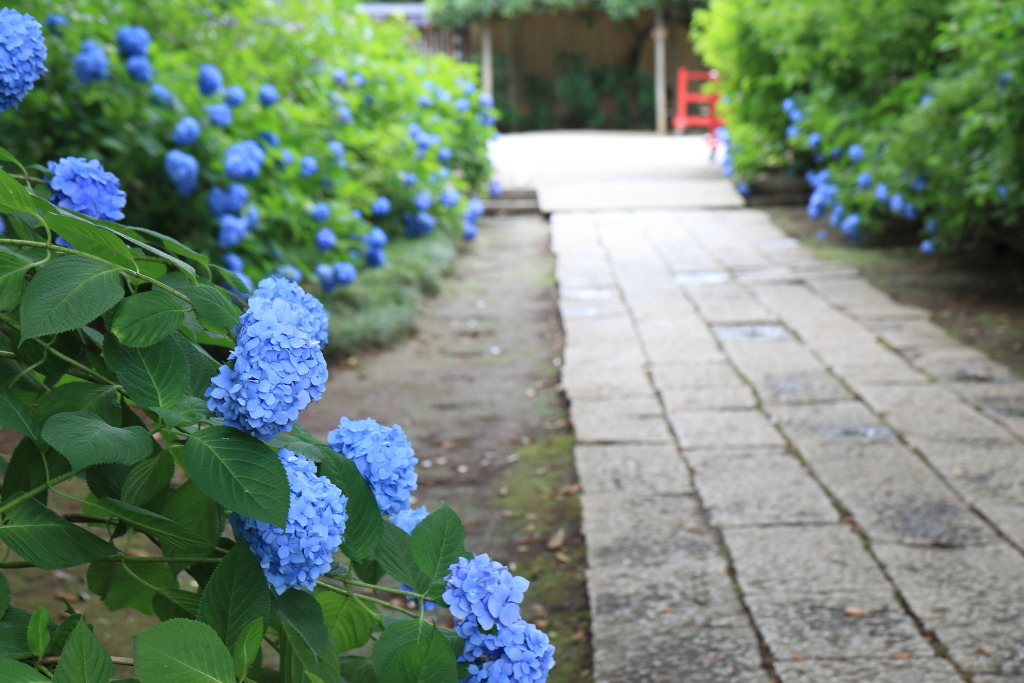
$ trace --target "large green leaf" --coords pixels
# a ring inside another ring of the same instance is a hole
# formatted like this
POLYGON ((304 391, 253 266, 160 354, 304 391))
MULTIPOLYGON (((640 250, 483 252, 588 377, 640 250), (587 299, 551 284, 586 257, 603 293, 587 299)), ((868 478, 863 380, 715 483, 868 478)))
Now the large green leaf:
MULTIPOLYGON (((71 471, 71 466, 64 457, 49 447, 41 448, 29 438, 22 438, 15 448, 0 484, 0 494, 5 501, 12 500, 19 492, 34 490, 47 482, 49 478, 60 476, 71 471)), ((34 497, 45 504, 48 497, 48 489, 43 489, 34 497)))
POLYGON ((378 678, 373 667, 372 660, 368 657, 344 656, 340 658, 340 671, 343 678, 347 683, 378 683, 378 678))
POLYGON ((0 208, 2 213, 23 212, 34 212, 35 205, 33 197, 24 186, 20 184, 4 171, 0 170, 0 208))
POLYGON ((50 615, 45 606, 40 605, 33 614, 30 620, 27 633, 27 642, 30 650, 35 658, 39 658, 43 657, 46 651, 50 641, 50 632, 49 628, 51 623, 50 615))
POLYGON ((168 451, 164 450, 155 456, 144 460, 134 465, 125 480, 121 490, 121 499, 127 504, 143 506, 168 488, 174 473, 174 460, 168 451))
POLYGON ((32 613, 10 606, 0 621, 0 657, 16 659, 26 658, 31 656, 27 641, 27 632, 32 613))
POLYGON ((108 683, 113 673, 113 666, 109 654, 85 622, 80 622, 72 633, 64 649, 54 674, 53 683, 108 683))
POLYGON ((280 595, 271 595, 271 605, 273 614, 290 627, 299 635, 314 654, 319 657, 323 656, 328 644, 329 638, 320 604, 311 594, 298 590, 289 590, 280 595))
POLYGON ((265 630, 265 620, 258 617, 245 626, 231 649, 234 662, 236 678, 242 679, 261 651, 261 643, 265 630))
POLYGON ((391 523, 383 525, 382 529, 381 540, 375 551, 375 557, 388 574, 411 587, 415 591, 419 593, 425 593, 430 587, 433 580, 418 568, 413 557, 411 536, 391 523))
POLYGON ((173 407, 183 396, 189 381, 185 357, 175 337, 180 335, 171 335, 148 347, 136 349, 123 346, 108 336, 104 347, 106 363, 113 370, 131 398, 143 407, 173 407))
POLYGON ((87 324, 108 310, 124 297, 124 292, 120 276, 116 268, 84 256, 70 255, 52 259, 37 270, 35 276, 26 287, 20 308, 21 331, 23 340, 67 331, 87 324))
POLYGON ((221 506, 202 492, 194 481, 189 480, 169 493, 160 510, 162 514, 193 530, 206 540, 208 549, 213 547, 221 536, 226 522, 226 516, 221 506))
POLYGON ((39 434, 35 426, 31 412, 25 404, 7 387, 6 382, 0 381, 0 426, 12 429, 30 438, 34 441, 38 441, 39 434))
POLYGON ((180 291, 190 299, 197 314, 215 327, 229 327, 237 323, 241 312, 240 308, 233 302, 221 288, 208 285, 198 285, 184 288, 180 291))
POLYGON ((205 390, 210 386, 211 378, 218 373, 219 363, 211 357, 207 351, 200 346, 187 339, 182 334, 175 334, 170 337, 177 344, 185 359, 188 369, 188 375, 187 392, 195 397, 202 396, 205 390))
POLYGON ((383 522, 378 504, 368 484, 359 471, 355 463, 332 449, 321 449, 322 456, 318 470, 321 475, 327 476, 330 481, 340 488, 348 499, 347 506, 348 519, 346 523, 345 540, 342 549, 346 555, 355 559, 364 559, 373 554, 382 533, 382 528, 387 525, 383 522))
POLYGON ((83 564, 115 554, 117 550, 114 546, 84 529, 69 522, 36 500, 30 499, 6 511, 6 524, 0 527, 0 540, 24 559, 43 569, 60 569, 83 564))
POLYGON ((325 655, 320 657, 313 653, 303 639, 288 624, 281 624, 279 628, 281 633, 280 642, 281 683, 311 683, 307 674, 311 673, 326 681, 340 681, 340 670, 338 654, 329 643, 325 655))
POLYGON ((440 508, 426 517, 412 531, 412 554, 417 566, 431 579, 430 595, 438 600, 444 589, 444 578, 449 572, 449 567, 461 557, 470 556, 464 546, 465 532, 461 521, 455 512, 445 503, 440 508))
POLYGON ((184 462, 190 476, 199 488, 211 498, 239 514, 283 528, 286 524, 290 498, 289 487, 284 468, 274 451, 263 442, 230 427, 212 427, 193 433, 185 444, 184 462))
POLYGON ((203 593, 198 612, 198 619, 210 625, 229 647, 233 647, 249 623, 256 619, 264 620, 270 616, 271 602, 267 580, 256 557, 244 542, 238 542, 220 562, 214 571, 203 593))
POLYGON ((0 572, 0 617, 4 614, 10 605, 11 597, 11 588, 9 583, 5 576, 0 572))
POLYGON ((109 425, 120 426, 122 414, 116 386, 91 383, 86 381, 73 381, 56 387, 42 396, 33 414, 35 424, 41 428, 49 418, 58 413, 82 411, 96 414, 109 425))
POLYGON ((198 611, 201 598, 199 594, 189 591, 171 588, 158 590, 154 596, 152 604, 154 611, 163 622, 173 618, 180 618, 195 619, 198 611))
POLYGON ((92 503, 97 507, 116 517, 129 526, 143 532, 157 542, 168 557, 182 556, 186 557, 202 554, 208 547, 206 541, 194 531, 166 517, 145 509, 112 498, 104 498, 92 503))
POLYGON ((24 286, 26 272, 34 266, 33 262, 28 262, 12 254, 0 252, 0 310, 7 310, 13 308, 17 303, 24 286))
POLYGON ((50 679, 26 664, 9 659, 0 659, 0 679, 5 683, 50 683, 50 679))
POLYGON ((406 647, 395 654, 379 674, 381 679, 390 683, 458 683, 458 678, 456 662, 443 637, 434 627, 426 639, 406 647))
POLYGON ((167 564, 148 562, 146 563, 133 563, 130 568, 126 565, 109 563, 96 563, 90 566, 87 573, 88 588, 94 593, 100 595, 108 609, 113 610, 132 608, 147 614, 154 614, 153 599, 159 592, 178 589, 176 570, 172 570, 167 564))
POLYGON ((421 619, 396 619, 388 621, 379 638, 374 645, 371 657, 375 670, 382 680, 389 680, 382 676, 395 656, 404 649, 419 642, 427 640, 436 628, 433 624, 421 619))
POLYGON ((75 216, 62 209, 54 207, 44 200, 38 198, 37 205, 45 208, 41 216, 48 227, 71 243, 74 248, 132 270, 138 268, 124 242, 107 230, 75 216))
POLYGON ((111 331, 125 347, 148 347, 173 333, 181 324, 189 308, 182 300, 161 289, 134 294, 123 299, 114 310, 111 325, 111 331))
POLYGON ((341 652, 349 651, 361 646, 367 642, 371 634, 381 623, 380 616, 371 604, 363 601, 355 596, 347 596, 327 591, 321 591, 314 594, 322 609, 324 622, 327 627, 329 636, 336 649, 341 652))
POLYGON ((92 465, 104 463, 132 465, 150 456, 155 443, 150 435, 144 428, 136 426, 122 428, 109 425, 94 413, 82 412, 65 412, 54 415, 47 420, 42 430, 42 438, 68 459, 74 469, 80 470, 92 465))
POLYGON ((173 619, 145 629, 134 638, 135 665, 136 673, 141 683, 235 683, 232 655, 211 627, 200 622, 184 619, 173 619))

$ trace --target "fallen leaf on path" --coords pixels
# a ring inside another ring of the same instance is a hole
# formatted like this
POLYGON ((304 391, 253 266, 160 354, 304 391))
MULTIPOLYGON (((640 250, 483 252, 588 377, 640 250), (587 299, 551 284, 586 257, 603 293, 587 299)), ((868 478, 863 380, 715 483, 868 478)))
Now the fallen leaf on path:
POLYGON ((908 652, 899 652, 891 655, 892 659, 902 660, 909 659, 912 655, 908 652))
POLYGON ((857 607, 847 607, 844 611, 845 614, 856 618, 864 617, 866 613, 865 610, 857 607))
POLYGON ((571 558, 565 553, 560 551, 555 553, 555 559, 564 564, 571 563, 571 558))
POLYGON ((566 538, 566 532, 564 528, 559 528, 550 536, 546 544, 547 550, 558 550, 564 546, 566 538))

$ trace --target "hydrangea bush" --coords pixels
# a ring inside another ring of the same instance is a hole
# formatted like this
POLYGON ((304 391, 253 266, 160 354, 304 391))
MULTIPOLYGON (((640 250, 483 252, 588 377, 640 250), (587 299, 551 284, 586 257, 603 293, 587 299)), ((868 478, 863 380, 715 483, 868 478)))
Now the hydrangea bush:
POLYGON ((706 62, 718 69, 730 144, 724 169, 748 189, 764 169, 804 175, 812 191, 807 212, 858 243, 885 235, 919 240, 921 250, 1024 250, 1021 222, 1024 217, 1024 116, 1024 64, 1019 37, 1024 28, 1024 16, 1015 4, 991 0, 913 0, 876 6, 847 0, 833 3, 785 0, 767 6, 755 0, 714 0, 695 16, 696 45, 706 62))
MULTIPOLYGON (((140 683, 204 680, 290 683, 545 680, 554 662, 547 638, 518 614, 528 583, 496 562, 465 550, 463 524, 449 507, 411 510, 417 458, 400 428, 341 418, 328 446, 299 426, 300 411, 325 392, 327 317, 323 304, 295 282, 302 273, 287 263, 252 287, 239 255, 229 251, 213 258, 173 237, 121 223, 139 179, 114 173, 96 158, 67 156, 28 169, 7 148, 0 149, 0 427, 22 436, 10 454, 3 455, 0 491, 0 680, 109 681, 117 666, 129 666, 140 683), (87 565, 88 588, 112 610, 134 608, 160 620, 134 636, 132 651, 111 654, 75 610, 55 624, 45 607, 23 609, 4 575, 10 571, 60 570, 87 565), (454 628, 447 628, 445 614, 426 614, 437 605, 450 607, 454 628), (52 504, 57 497, 75 501, 74 514, 52 504)), ((4 126, 40 72, 38 45, 22 50, 20 41, 37 38, 38 23, 23 14, 4 14, 16 30, 0 29, 0 73, 5 76, 4 126), (9 70, 12 58, 30 62, 9 70)), ((200 200, 213 216, 259 223, 262 206, 250 206, 253 186, 225 182, 200 200)), ((228 179, 244 181, 276 158, 251 136, 222 147, 228 179)), ((160 161, 174 190, 185 197, 198 191, 210 166, 176 148, 160 161)), ((126 23, 116 34, 117 54, 124 60, 152 58, 158 40, 140 24, 126 23)), ((82 86, 112 76, 104 47, 86 42, 82 86)), ((198 96, 218 97, 224 83, 220 69, 202 68, 198 96)), ((257 105, 272 112, 285 98, 271 83, 259 86, 257 105)), ((330 267, 334 282, 352 281, 356 267, 343 260, 330 267)), ((367 231, 366 248, 383 249, 389 236, 380 227, 367 231)), ((75 22, 46 20, 53 35, 73 35, 75 22)), ((327 148, 340 169, 346 147, 340 142, 327 148)), ((171 93, 153 89, 162 107, 175 101, 171 93)), ((173 135, 192 140, 196 126, 188 124, 173 135)), ((248 100, 236 91, 226 106, 243 107, 248 100)), ((250 229, 224 223, 219 237, 250 229)), ((339 208, 328 199, 327 218, 339 208)))

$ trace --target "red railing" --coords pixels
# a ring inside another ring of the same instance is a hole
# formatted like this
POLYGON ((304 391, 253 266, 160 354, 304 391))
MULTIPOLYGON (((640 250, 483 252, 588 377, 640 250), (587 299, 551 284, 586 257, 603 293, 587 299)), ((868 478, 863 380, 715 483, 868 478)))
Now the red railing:
POLYGON ((723 121, 717 117, 715 111, 718 95, 691 91, 691 84, 713 80, 718 76, 714 70, 691 70, 681 66, 677 72, 676 97, 676 113, 672 120, 674 130, 682 132, 689 128, 705 128, 709 135, 709 143, 713 147, 717 146, 718 141, 714 134, 715 129, 723 125, 723 121), (691 113, 691 105, 695 105, 696 113, 691 113))

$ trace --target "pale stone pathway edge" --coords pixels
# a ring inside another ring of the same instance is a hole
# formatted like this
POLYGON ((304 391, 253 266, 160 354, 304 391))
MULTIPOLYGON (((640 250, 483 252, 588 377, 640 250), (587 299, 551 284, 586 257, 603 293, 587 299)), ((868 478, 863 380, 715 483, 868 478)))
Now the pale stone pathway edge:
POLYGON ((815 259, 756 210, 573 211, 552 214, 552 240, 566 341, 563 381, 577 438, 576 463, 582 487, 596 681, 863 681, 992 683, 1024 677, 1024 555, 1024 442, 1024 381, 943 333, 922 311, 895 303, 847 267, 815 259))

